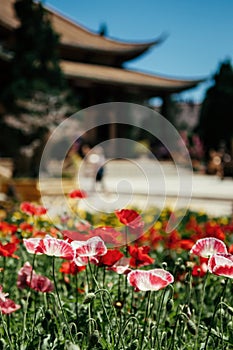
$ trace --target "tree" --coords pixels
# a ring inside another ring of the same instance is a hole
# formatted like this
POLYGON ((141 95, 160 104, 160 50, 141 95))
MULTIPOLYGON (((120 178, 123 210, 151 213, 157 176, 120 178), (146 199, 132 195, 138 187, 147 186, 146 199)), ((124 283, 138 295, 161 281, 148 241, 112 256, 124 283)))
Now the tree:
MULTIPOLYGON (((70 115, 77 111, 77 107, 76 100, 72 92, 69 88, 59 64, 60 62, 58 49, 59 47, 59 35, 55 33, 50 22, 49 13, 40 2, 35 2, 32 0, 16 0, 14 6, 15 12, 21 24, 16 28, 13 36, 14 40, 12 47, 13 57, 10 63, 9 78, 4 88, 4 92, 1 97, 1 101, 4 107, 4 114, 0 123, 1 129, 3 129, 3 125, 7 123, 7 131, 0 145, 0 154, 18 159, 20 155, 20 147, 34 140, 41 141, 41 127, 46 126, 59 124, 65 117, 70 115), (5 142, 12 138, 15 140, 15 150, 11 148, 11 154, 7 154, 8 150, 5 142)), ((14 169, 17 176, 21 175, 14 169)))
POLYGON ((220 65, 219 69, 214 76, 214 84, 207 90, 201 110, 199 122, 197 130, 203 141, 207 157, 211 149, 217 151, 224 144, 229 153, 231 150, 231 145, 233 134, 233 67, 229 61, 225 61, 220 65))

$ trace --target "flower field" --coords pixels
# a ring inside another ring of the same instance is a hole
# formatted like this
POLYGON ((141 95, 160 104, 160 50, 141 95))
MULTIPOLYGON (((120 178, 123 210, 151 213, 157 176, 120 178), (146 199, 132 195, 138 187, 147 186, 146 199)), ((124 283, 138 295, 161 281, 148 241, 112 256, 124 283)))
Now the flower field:
POLYGON ((0 340, 0 349, 23 350, 48 349, 89 350, 93 349, 120 350, 210 350, 214 349, 227 350, 233 349, 233 226, 232 219, 228 217, 209 218, 206 214, 189 211, 178 227, 170 232, 166 231, 167 222, 171 215, 180 215, 165 208, 153 225, 147 225, 155 215, 156 208, 151 208, 143 217, 136 208, 118 210, 108 215, 102 214, 98 215, 79 211, 77 203, 87 196, 83 191, 76 190, 70 194, 71 212, 66 215, 50 219, 46 209, 39 205, 25 202, 8 209, 0 211, 0 313, 1 317, 0 340))

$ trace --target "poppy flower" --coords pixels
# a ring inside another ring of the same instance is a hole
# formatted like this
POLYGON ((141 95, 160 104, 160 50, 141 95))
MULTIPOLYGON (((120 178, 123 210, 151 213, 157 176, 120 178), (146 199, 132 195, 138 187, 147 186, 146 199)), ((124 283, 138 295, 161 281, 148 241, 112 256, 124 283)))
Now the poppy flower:
POLYGON ((23 242, 26 248, 29 253, 38 254, 44 254, 49 256, 53 256, 63 258, 68 260, 72 260, 74 257, 74 251, 71 245, 66 241, 59 239, 54 238, 48 235, 47 235, 42 239, 38 238, 34 238, 24 239, 23 242))
POLYGON ((100 237, 96 236, 91 238, 86 241, 75 241, 71 242, 71 245, 76 252, 76 256, 77 255, 81 257, 88 257, 101 256, 107 253, 107 249, 104 242, 100 237))
POLYGON ((130 258, 125 257, 124 256, 119 260, 112 266, 107 269, 110 270, 111 270, 117 273, 118 274, 127 274, 132 270, 129 267, 130 258))
POLYGON ((140 234, 143 232, 144 226, 144 221, 143 223, 142 218, 138 213, 138 212, 132 209, 121 209, 123 210, 119 210, 115 211, 115 214, 121 223, 129 227, 130 232, 133 233, 140 234))
POLYGON ((220 240, 216 238, 212 237, 206 237, 208 238, 204 238, 200 239, 195 243, 190 252, 192 254, 194 254, 198 256, 205 257, 207 258, 215 254, 225 254, 227 253, 227 249, 224 243, 220 240))
POLYGON ((19 270, 17 280, 17 286, 19 289, 23 289, 29 286, 30 282, 34 273, 36 272, 32 271, 32 267, 29 262, 26 262, 23 267, 19 270), (28 279, 29 276, 29 281, 28 279))
POLYGON ((89 231, 91 235, 100 237, 106 244, 118 244, 118 238, 121 234, 120 232, 116 231, 113 227, 107 226, 99 226, 101 227, 97 227, 92 230, 89 231))
POLYGON ((204 277, 208 270, 208 258, 206 258, 200 257, 200 261, 199 265, 194 265, 192 271, 192 276, 197 277, 204 277))
POLYGON ((69 230, 63 230, 62 233, 65 239, 68 239, 70 241, 85 241, 92 237, 91 236, 88 232, 88 234, 84 232, 73 231, 69 230))
POLYGON ((105 255, 98 257, 98 261, 97 265, 100 266, 106 266, 110 267, 117 263, 124 255, 123 253, 116 249, 109 249, 105 255))
POLYGON ((13 253, 18 249, 18 245, 15 243, 10 243, 2 244, 0 241, 0 256, 7 257, 19 258, 18 256, 13 253))
POLYGON ((30 288, 38 292, 41 292, 46 293, 50 292, 54 290, 54 288, 53 284, 50 279, 45 276, 36 274, 34 274, 30 284, 30 288))
POLYGON ((0 222, 0 231, 3 235, 4 236, 8 235, 13 234, 17 231, 17 226, 13 224, 8 223, 3 221, 4 222, 0 222))
POLYGON ((18 310, 21 306, 17 304, 12 300, 8 298, 8 293, 3 293, 2 290, 2 286, 0 286, 0 309, 3 314, 10 314, 18 310))
POLYGON ((29 215, 35 216, 39 216, 43 215, 47 213, 47 209, 45 207, 41 206, 37 206, 29 202, 22 202, 20 206, 20 210, 29 215))
POLYGON ((87 269, 86 268, 86 266, 78 266, 72 261, 66 261, 64 262, 63 262, 59 270, 61 273, 75 275, 83 270, 87 269))
POLYGON ((69 197, 72 198, 81 198, 79 199, 85 198, 87 197, 87 193, 85 191, 76 189, 77 190, 74 190, 69 193, 69 197))
POLYGON ((54 288, 54 287, 51 281, 46 277, 42 275, 38 275, 33 269, 32 271, 32 267, 29 262, 26 262, 23 267, 19 270, 17 281, 17 284, 18 288, 23 289, 27 287, 29 287, 34 290, 36 291, 45 293, 46 292, 51 292, 54 288))
POLYGON ((211 256, 208 262, 208 268, 210 272, 216 275, 221 276, 232 278, 233 278, 233 255, 229 254, 217 254, 212 256, 211 256))
POLYGON ((72 246, 74 250, 76 255, 74 259, 74 261, 77 265, 78 266, 83 266, 88 264, 89 258, 91 262, 98 263, 98 257, 103 255, 107 253, 107 248, 105 245, 103 240, 99 237, 93 237, 85 241, 75 241, 71 242, 71 246, 72 246))
POLYGON ((154 269, 152 270, 134 270, 129 273, 127 277, 129 283, 134 287, 135 291, 157 291, 166 287, 168 284, 173 283, 174 279, 173 275, 167 271, 162 269, 154 269))
POLYGON ((134 246, 128 246, 128 251, 131 256, 130 261, 130 266, 135 268, 152 264, 154 261, 155 260, 148 255, 150 248, 149 246, 143 246, 139 247, 136 245, 134 246))

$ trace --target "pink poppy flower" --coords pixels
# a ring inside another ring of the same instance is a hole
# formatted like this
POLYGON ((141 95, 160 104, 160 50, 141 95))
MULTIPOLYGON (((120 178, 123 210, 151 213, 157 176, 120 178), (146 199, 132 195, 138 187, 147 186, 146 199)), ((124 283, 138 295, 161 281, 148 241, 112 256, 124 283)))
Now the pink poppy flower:
POLYGON ((74 251, 71 245, 71 244, 66 241, 59 239, 54 238, 48 235, 46 235, 44 239, 37 238, 33 238, 25 239, 23 241, 26 248, 29 253, 40 254, 44 254, 49 256, 53 256, 63 258, 69 260, 73 260, 74 256, 74 251))
POLYGON ((199 239, 194 245, 191 250, 190 253, 199 256, 208 258, 209 257, 216 254, 227 254, 227 249, 224 243, 220 240, 216 238, 212 237, 208 237, 208 238, 199 239))
POLYGON ((21 306, 17 304, 12 300, 7 298, 8 297, 8 293, 3 293, 2 290, 2 286, 0 286, 0 309, 3 314, 10 314, 18 310, 21 306))
POLYGON ((54 287, 51 281, 47 277, 40 275, 36 274, 29 262, 26 262, 23 267, 19 270, 17 281, 17 284, 18 288, 23 289, 27 287, 29 287, 34 290, 40 292, 48 292, 53 291, 54 287))
POLYGON ((127 274, 132 270, 129 268, 130 258, 124 257, 123 257, 112 266, 107 269, 110 270, 111 270, 117 273, 118 274, 127 274))
POLYGON ((17 287, 21 289, 23 289, 29 286, 30 285, 30 281, 35 273, 36 272, 32 271, 32 267, 29 262, 26 262, 23 267, 19 270, 17 280, 17 287))
POLYGON ((31 281, 30 288, 36 291, 46 293, 50 292, 54 290, 54 288, 53 284, 50 279, 42 275, 39 275, 35 274, 32 279, 31 281))
POLYGON ((77 255, 81 257, 90 257, 101 256, 107 253, 107 247, 106 247, 104 242, 100 237, 96 236, 91 238, 86 241, 75 241, 71 242, 71 246, 75 249, 77 255))
POLYGON ((128 278, 128 282, 135 288, 135 291, 157 291, 161 289, 166 287, 168 284, 173 283, 174 279, 173 275, 167 271, 162 269, 154 269, 152 270, 134 270, 129 273, 127 277, 128 278))
POLYGON ((37 252, 36 250, 41 240, 41 238, 29 238, 27 239, 23 239, 24 246, 25 246, 28 253, 41 255, 42 253, 37 252))
POLYGON ((210 272, 216 275, 232 278, 233 278, 233 255, 229 254, 218 254, 211 256, 208 262, 208 268, 210 272))

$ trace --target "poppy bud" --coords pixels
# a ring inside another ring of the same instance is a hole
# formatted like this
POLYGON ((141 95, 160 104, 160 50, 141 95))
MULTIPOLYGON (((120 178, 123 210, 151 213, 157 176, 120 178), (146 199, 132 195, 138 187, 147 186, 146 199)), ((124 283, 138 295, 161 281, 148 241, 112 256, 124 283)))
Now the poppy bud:
POLYGON ((91 346, 95 346, 98 342, 99 338, 99 334, 98 330, 94 330, 94 331, 90 336, 89 345, 91 346))
POLYGON ((194 335, 196 335, 196 330, 197 332, 196 327, 196 326, 193 321, 189 320, 188 320, 187 324, 187 328, 190 333, 194 335))
POLYGON ((85 297, 83 301, 83 304, 87 304, 92 302, 95 298, 96 297, 94 293, 88 293, 85 297))
POLYGON ((172 310, 174 305, 174 303, 173 299, 168 299, 167 303, 166 304, 166 309, 168 312, 172 310))

